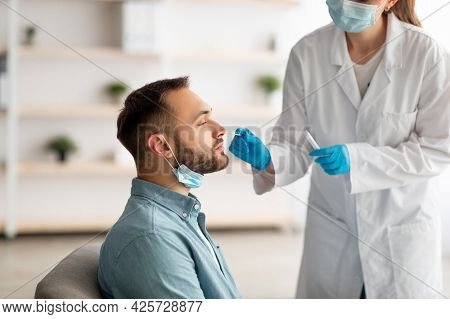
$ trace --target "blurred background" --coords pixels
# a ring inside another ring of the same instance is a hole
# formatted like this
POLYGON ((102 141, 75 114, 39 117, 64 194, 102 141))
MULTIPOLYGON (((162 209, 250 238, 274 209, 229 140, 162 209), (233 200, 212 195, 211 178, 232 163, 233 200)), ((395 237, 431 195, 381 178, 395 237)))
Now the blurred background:
MULTIPOLYGON (((231 132, 238 126, 254 127, 266 140, 281 110, 281 86, 290 49, 301 37, 319 27, 331 22, 325 2, 316 0, 122 0, 0 0, 0 234, 0 297, 32 299, 37 282, 60 260, 76 248, 88 242, 101 242, 108 229, 120 215, 127 200, 135 171, 131 157, 116 139, 116 118, 123 99, 133 89, 162 78, 190 75, 192 89, 213 107, 213 117, 231 132)), ((254 195, 249 167, 233 160, 226 170, 206 177, 204 186, 194 193, 201 199, 211 234, 223 250, 243 296, 247 298, 294 298, 302 248, 302 234, 309 188, 309 175, 286 188, 300 200, 279 189, 262 196, 254 195)), ((450 8, 444 0, 417 0, 417 10, 426 30, 449 50, 450 8)), ((450 293, 450 171, 437 178, 441 184, 445 290, 450 293)))

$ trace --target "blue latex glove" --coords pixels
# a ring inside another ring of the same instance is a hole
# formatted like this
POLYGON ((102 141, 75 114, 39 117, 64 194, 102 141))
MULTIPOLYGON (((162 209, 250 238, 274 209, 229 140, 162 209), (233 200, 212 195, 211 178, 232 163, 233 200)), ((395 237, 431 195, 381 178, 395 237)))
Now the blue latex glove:
POLYGON ((320 149, 312 151, 308 154, 311 156, 320 156, 314 161, 319 164, 327 174, 331 175, 335 175, 344 174, 350 171, 350 159, 347 147, 343 144, 342 144, 320 149))
POLYGON ((229 148, 230 152, 242 160, 250 164, 254 168, 259 170, 263 170, 267 168, 271 161, 271 157, 269 151, 259 138, 253 134, 250 130, 243 128, 239 128, 235 131, 235 135, 231 143, 229 148))

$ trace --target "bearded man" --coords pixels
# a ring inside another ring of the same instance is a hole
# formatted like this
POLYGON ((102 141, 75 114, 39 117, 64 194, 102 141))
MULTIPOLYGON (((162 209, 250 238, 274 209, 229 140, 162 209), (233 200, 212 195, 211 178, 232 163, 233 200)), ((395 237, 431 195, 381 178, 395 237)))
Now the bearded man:
POLYGON ((182 77, 154 82, 132 92, 126 99, 117 121, 117 138, 134 157, 138 176, 132 179, 131 192, 123 213, 109 231, 100 251, 98 278, 103 298, 165 299, 241 298, 221 250, 208 233, 205 224, 205 215, 201 210, 201 203, 197 197, 190 193, 191 188, 200 187, 203 175, 224 169, 230 161, 224 152, 223 137, 226 132, 222 126, 211 118, 212 109, 189 88, 189 77, 182 77))

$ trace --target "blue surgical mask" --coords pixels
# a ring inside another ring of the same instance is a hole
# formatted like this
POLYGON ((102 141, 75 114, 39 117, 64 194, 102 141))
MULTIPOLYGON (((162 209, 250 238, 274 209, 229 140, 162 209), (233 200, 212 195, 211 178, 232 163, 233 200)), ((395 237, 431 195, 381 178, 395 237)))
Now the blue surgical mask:
POLYGON ((328 6, 330 15, 337 27, 347 32, 355 33, 360 32, 375 24, 377 20, 378 5, 374 5, 364 4, 348 0, 327 0, 326 2, 328 6))
POLYGON ((183 164, 178 166, 178 168, 173 168, 172 170, 174 174, 177 178, 179 182, 183 183, 186 187, 191 188, 197 188, 201 186, 203 178, 203 175, 191 170, 186 166, 183 164))
POLYGON ((180 164, 175 155, 171 147, 167 141, 163 136, 178 165, 178 167, 174 168, 170 162, 164 157, 164 158, 172 168, 172 171, 177 178, 179 182, 185 185, 186 187, 191 188, 197 188, 201 186, 203 178, 203 175, 193 171, 189 169, 186 165, 182 164, 180 166, 180 164))

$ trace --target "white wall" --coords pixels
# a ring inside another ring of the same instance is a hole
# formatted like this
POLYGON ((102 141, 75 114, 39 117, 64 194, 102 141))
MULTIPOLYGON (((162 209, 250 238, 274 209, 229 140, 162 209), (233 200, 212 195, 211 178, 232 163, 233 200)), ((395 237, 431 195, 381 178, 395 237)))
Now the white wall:
MULTIPOLYGON (((165 21, 164 34, 166 39, 172 39, 165 43, 167 48, 174 51, 213 50, 250 50, 263 48, 267 41, 267 35, 273 32, 277 33, 279 50, 287 57, 290 48, 304 35, 315 29, 331 22, 325 1, 303 0, 303 4, 296 9, 263 5, 237 4, 231 6, 224 3, 179 5, 171 10, 171 16, 165 21)), ((84 2, 73 0, 65 1, 43 0, 39 1, 22 0, 22 12, 72 45, 114 45, 120 42, 118 28, 120 24, 119 4, 84 2), (105 16, 115 18, 105 21, 105 16), (50 3, 52 10, 47 10, 50 3)), ((31 58, 21 61, 19 102, 45 103, 49 102, 64 103, 105 102, 106 98, 101 92, 101 88, 110 78, 82 60, 68 64, 61 60, 39 60, 39 64, 31 58)), ((242 63, 190 62, 176 62, 171 71, 173 75, 188 74, 192 76, 194 90, 212 105, 254 104, 258 99, 251 79, 260 74, 269 72, 283 75, 285 66, 242 63)), ((69 130, 84 151, 74 156, 80 159, 92 159, 102 157, 114 147, 114 123, 106 121, 68 122, 62 121, 56 125, 49 125, 43 120, 36 121, 22 120, 23 124, 19 141, 19 155, 21 159, 43 159, 47 157, 40 147, 47 138, 57 132, 69 130)), ((151 62, 102 60, 97 62, 103 67, 136 87, 156 79, 159 75, 155 65, 151 62)), ((448 7, 424 20, 424 29, 450 49, 450 38, 447 33, 450 28, 449 11, 448 7)), ((450 186, 450 171, 441 177, 442 186, 445 249, 450 253, 450 228, 450 204, 445 193, 450 186)), ((418 0, 419 17, 426 17, 448 1, 444 0, 428 1, 418 0)), ((292 184, 289 189, 306 201, 309 182, 305 180, 292 184)), ((5 44, 5 8, 0 5, 0 47, 5 44)), ((55 44, 54 40, 38 31, 37 42, 42 45, 55 44)), ((290 200, 293 210, 298 211, 300 220, 304 218, 305 206, 290 200)), ((3 142, 4 133, 2 120, 0 120, 0 141, 3 142)), ((0 157, 5 153, 0 144, 0 157)), ((117 205, 112 203, 110 209, 116 209, 117 205)), ((222 200, 222 195, 218 193, 217 200, 222 200)), ((24 189, 30 188, 24 184, 24 189)))
MULTIPOLYGON (((166 49, 180 53, 217 50, 228 52, 260 51, 266 48, 269 33, 287 34, 292 31, 282 22, 292 6, 257 5, 243 2, 234 4, 220 3, 194 2, 189 4, 170 4, 161 29, 166 49)), ((41 176, 19 177, 18 186, 20 203, 18 217, 22 219, 35 218, 45 220, 71 218, 78 212, 81 218, 108 216, 116 216, 122 209, 129 191, 128 177, 104 178, 84 178, 41 176), (108 199, 108 194, 114 194, 114 198, 108 199)), ((19 107, 29 103, 61 107, 108 102, 103 92, 104 85, 113 79, 98 68, 80 58, 51 57, 47 58, 21 57, 19 61, 19 107)), ((111 46, 120 44, 120 3, 70 0, 59 1, 49 0, 21 0, 20 12, 71 46, 111 46)), ((286 63, 265 63, 249 61, 214 61, 190 60, 182 62, 174 62, 171 69, 171 76, 190 74, 192 81, 192 87, 201 97, 215 108, 224 107, 249 107, 260 102, 254 83, 255 77, 261 74, 274 73, 282 77, 286 63)), ((116 147, 115 120, 57 119, 29 119, 20 118, 19 123, 18 151, 20 160, 49 160, 52 156, 45 153, 42 147, 49 137, 61 133, 70 134, 81 150, 72 156, 72 160, 94 160, 106 157, 116 147)), ((244 213, 252 208, 252 213, 286 211, 287 196, 279 191, 260 199, 251 188, 251 177, 233 173, 221 181, 209 175, 205 182, 207 186, 199 191, 209 203, 204 206, 211 215, 217 212, 244 213), (240 205, 221 205, 224 201, 223 193, 234 185, 229 178, 237 178, 233 190, 240 205)), ((99 58, 94 61, 102 68, 136 88, 158 79, 161 75, 157 61, 99 58)), ((37 31, 36 46, 52 47, 61 45, 42 31, 37 31)), ((230 120, 228 124, 251 125, 255 123, 230 120)), ((3 29, 0 33, 0 45, 5 42, 3 29)), ((20 19, 21 31, 28 23, 20 19)), ((302 33, 292 29, 298 39, 302 33)), ((6 10, 0 7, 1 18, 6 10)), ((235 111, 236 120, 241 114, 235 111)), ((287 61, 287 50, 283 53, 287 61)))
POLYGON ((419 17, 422 21, 423 27, 431 36, 437 40, 449 50, 450 50, 450 37, 448 31, 450 28, 450 22, 449 18, 450 14, 450 5, 448 0, 435 0, 431 1, 427 0, 417 0, 417 12, 419 17))

